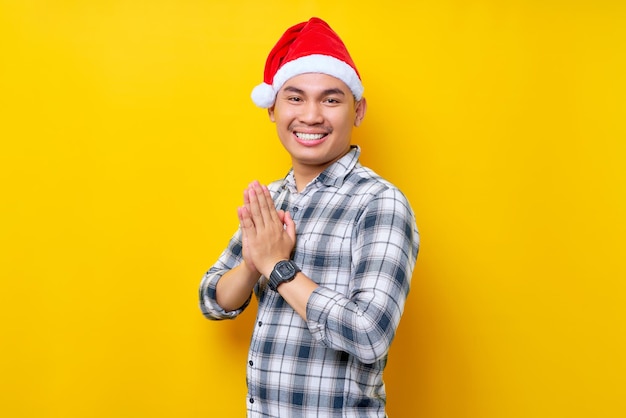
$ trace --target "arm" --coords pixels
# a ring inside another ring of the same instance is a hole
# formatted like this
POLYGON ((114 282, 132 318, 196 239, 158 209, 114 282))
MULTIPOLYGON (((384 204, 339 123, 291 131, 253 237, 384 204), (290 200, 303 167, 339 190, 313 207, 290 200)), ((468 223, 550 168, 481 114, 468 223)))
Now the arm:
POLYGON ((240 308, 250 299, 250 295, 260 276, 259 272, 255 268, 250 268, 244 259, 242 263, 225 273, 219 280, 216 285, 216 300, 219 306, 228 312, 234 311, 240 308))
POLYGON ((371 200, 358 220, 353 234, 352 269, 348 297, 324 287, 319 287, 311 294, 306 311, 308 326, 316 340, 333 349, 350 353, 364 363, 372 363, 381 359, 386 355, 393 339, 403 311, 418 250, 419 238, 412 210, 403 195, 396 189, 388 189, 371 200))
MULTIPOLYGON (((372 363, 386 356, 403 311, 418 250, 419 238, 412 211, 405 197, 396 189, 389 188, 371 200, 356 224, 353 234, 353 269, 350 279, 350 298, 328 288, 319 286, 303 272, 298 273, 293 281, 279 285, 278 291, 288 304, 305 320, 314 338, 325 345, 336 350, 350 353, 365 363, 372 363)), ((257 185, 249 190, 250 198, 245 210, 241 214, 241 222, 244 236, 251 240, 250 248, 255 248, 251 257, 264 275, 268 277, 277 261, 288 259, 295 243, 295 227, 288 213, 284 215, 284 224, 278 220, 267 194, 257 185)))
POLYGON ((268 261, 288 258, 295 241, 295 227, 291 218, 282 211, 276 211, 271 195, 267 187, 261 186, 258 182, 254 182, 244 192, 244 206, 238 209, 240 228, 214 266, 205 274, 200 287, 200 306, 204 315, 210 319, 221 319, 234 318, 245 309, 251 298, 251 294, 261 275, 256 265, 267 265, 268 261), (287 236, 284 222, 288 222, 291 226, 289 230, 291 235, 287 236), (265 224, 259 216, 266 216, 265 224), (256 225, 252 219, 253 213, 256 218, 256 225), (269 243, 268 251, 264 251, 269 243))
POLYGON ((242 285, 241 274, 245 272, 243 264, 241 232, 239 229, 231 239, 227 247, 216 262, 205 274, 200 285, 199 294, 201 311, 208 319, 217 320, 235 318, 246 308, 251 298, 253 284, 248 288, 242 285), (218 288, 225 284, 230 285, 222 287, 218 293, 218 288), (238 291, 233 285, 239 284, 238 291), (228 301, 236 295, 237 299, 228 301))
MULTIPOLYGON (((210 319, 220 319, 233 318, 241 313, 249 303, 253 289, 260 277, 260 273, 248 257, 248 241, 240 229, 231 240, 227 248, 222 254, 216 264, 205 274, 200 287, 200 304, 203 314, 210 319)), ((248 199, 244 195, 244 202, 248 199)))

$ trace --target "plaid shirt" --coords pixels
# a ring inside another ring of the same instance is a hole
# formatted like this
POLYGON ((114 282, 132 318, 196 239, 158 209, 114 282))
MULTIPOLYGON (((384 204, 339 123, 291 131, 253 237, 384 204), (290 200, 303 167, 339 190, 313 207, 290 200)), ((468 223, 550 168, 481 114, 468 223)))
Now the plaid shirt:
MULTIPOLYGON (((254 289, 258 302, 258 311, 248 356, 247 380, 248 392, 247 397, 248 417, 385 417, 386 394, 382 375, 388 352, 403 311, 418 250, 419 238, 413 213, 406 198, 397 188, 358 162, 360 149, 354 146, 351 151, 322 173, 299 194, 291 171, 285 179, 268 185, 277 208, 290 211, 296 224, 297 243, 292 258, 304 274, 320 285, 309 298, 306 310, 306 322, 291 308, 277 292, 270 290, 265 277, 261 277, 254 289)), ((242 312, 250 300, 239 310, 226 312, 215 302, 216 283, 224 273, 241 263, 241 231, 237 231, 215 265, 205 274, 200 287, 200 305, 204 316, 216 320, 234 318, 242 312)))

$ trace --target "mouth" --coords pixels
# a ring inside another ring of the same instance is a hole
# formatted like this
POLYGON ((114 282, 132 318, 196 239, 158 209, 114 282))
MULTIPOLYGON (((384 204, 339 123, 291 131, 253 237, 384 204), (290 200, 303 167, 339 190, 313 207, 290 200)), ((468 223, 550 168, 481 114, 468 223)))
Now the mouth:
POLYGON ((308 147, 313 147, 323 143, 328 136, 330 132, 316 133, 312 133, 293 131, 294 136, 296 141, 301 145, 308 147))
POLYGON ((294 135, 299 139, 303 141, 318 141, 325 137, 328 133, 310 133, 294 132, 294 135))

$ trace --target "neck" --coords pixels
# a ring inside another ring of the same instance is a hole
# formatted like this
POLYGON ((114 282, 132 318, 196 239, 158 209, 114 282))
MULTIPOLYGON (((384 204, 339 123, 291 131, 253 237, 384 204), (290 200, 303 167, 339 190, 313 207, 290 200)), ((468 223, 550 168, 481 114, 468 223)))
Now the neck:
POLYGON ((292 166, 296 184, 296 188, 299 193, 312 181, 327 168, 347 154, 352 149, 349 146, 344 152, 332 160, 320 165, 312 165, 297 161, 292 158, 292 166))
POLYGON ((293 164, 294 175, 296 186, 298 193, 302 192, 306 186, 318 176, 326 167, 313 167, 300 164, 293 164))

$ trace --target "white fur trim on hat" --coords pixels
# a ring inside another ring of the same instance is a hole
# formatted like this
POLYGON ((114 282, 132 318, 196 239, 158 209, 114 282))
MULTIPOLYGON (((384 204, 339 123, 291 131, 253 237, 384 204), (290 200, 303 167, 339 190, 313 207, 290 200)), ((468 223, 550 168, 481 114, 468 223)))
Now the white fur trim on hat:
POLYGON ((360 79, 355 70, 345 62, 331 56, 318 54, 315 54, 306 56, 287 62, 274 75, 272 87, 264 82, 253 89, 251 96, 254 103, 261 108, 269 108, 274 104, 277 93, 287 80, 298 75, 308 73, 320 73, 329 75, 337 78, 345 83, 350 89, 356 100, 361 100, 364 89, 360 79))

